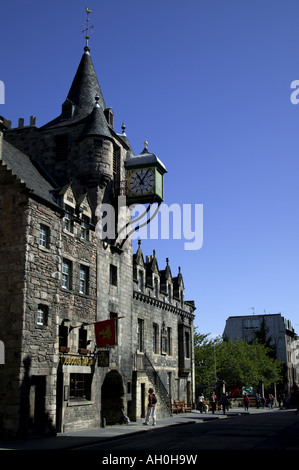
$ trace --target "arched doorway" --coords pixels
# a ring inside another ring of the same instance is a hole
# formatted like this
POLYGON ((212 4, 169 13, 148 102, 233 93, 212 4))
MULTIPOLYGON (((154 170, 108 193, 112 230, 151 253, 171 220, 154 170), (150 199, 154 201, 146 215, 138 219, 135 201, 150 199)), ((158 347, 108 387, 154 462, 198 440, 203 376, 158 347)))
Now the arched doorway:
POLYGON ((124 413, 123 414, 124 406, 123 400, 124 392, 124 388, 122 378, 118 371, 114 370, 107 373, 102 386, 101 393, 101 417, 105 419, 107 425, 113 425, 119 423, 123 423, 123 419, 124 413))

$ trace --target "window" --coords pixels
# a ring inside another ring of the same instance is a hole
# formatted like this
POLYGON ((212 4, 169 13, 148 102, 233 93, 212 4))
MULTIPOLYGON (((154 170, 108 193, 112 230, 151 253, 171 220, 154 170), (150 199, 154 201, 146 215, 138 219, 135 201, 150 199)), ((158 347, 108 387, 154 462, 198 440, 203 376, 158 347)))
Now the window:
POLYGON ((89 238, 89 226, 90 220, 88 216, 82 215, 81 222, 80 238, 84 240, 88 240, 89 238))
POLYGON ((38 305, 37 315, 36 320, 37 325, 43 326, 47 324, 48 311, 48 307, 44 305, 38 305))
POLYGON ((91 388, 92 376, 91 374, 87 374, 73 373, 74 374, 70 374, 70 393, 69 395, 70 399, 75 399, 90 400, 91 398, 91 388))
POLYGON ((144 331, 144 321, 140 319, 138 319, 137 332, 137 345, 138 351, 143 352, 144 348, 144 337, 143 339, 144 331))
POLYGON ((111 264, 110 265, 110 285, 117 286, 117 267, 111 264))
POLYGON ((79 350, 85 349, 86 351, 87 347, 87 330, 82 327, 79 330, 79 339, 78 344, 79 350))
POLYGON ((154 296, 157 297, 158 297, 158 280, 155 276, 154 281, 154 296))
POLYGON ((113 171, 114 179, 118 179, 119 175, 119 166, 120 150, 118 147, 114 147, 113 152, 113 171))
POLYGON ((64 228, 67 231, 71 233, 73 232, 73 219, 74 209, 71 207, 67 205, 65 205, 65 215, 63 220, 64 228))
POLYGON ((164 321, 162 326, 161 333, 161 353, 165 355, 166 354, 170 354, 171 336, 171 328, 166 328, 165 325, 164 321))
POLYGON ((247 319, 245 320, 244 321, 244 328, 249 328, 247 329, 255 328, 259 328, 259 320, 257 319, 247 319))
POLYGON ((46 226, 41 224, 40 227, 39 242, 39 246, 41 246, 45 248, 49 248, 49 238, 50 232, 49 227, 46 226))
POLYGON ((171 328, 167 328, 167 351, 168 355, 172 355, 172 330, 171 328))
POLYGON ((68 344, 68 327, 63 324, 61 325, 59 325, 59 348, 66 348, 68 344))
POLYGON ((181 307, 184 307, 184 298, 182 290, 180 293, 180 297, 181 307))
POLYGON ((190 358, 190 337, 189 332, 185 331, 185 356, 186 358, 190 358))
POLYGON ((97 148, 102 148, 103 144, 103 141, 98 139, 94 140, 94 147, 97 148))
POLYGON ((138 290, 142 292, 143 292, 144 286, 144 275, 143 271, 139 270, 138 273, 138 290))
POLYGON ((88 287, 89 273, 89 269, 88 267, 84 265, 80 265, 80 266, 79 293, 81 294, 88 295, 88 287))
POLYGON ((171 303, 172 297, 172 290, 170 285, 168 285, 168 302, 171 303))
POLYGON ((161 340, 161 350, 162 354, 167 354, 167 337, 166 335, 162 335, 161 340))
POLYGON ((118 319, 118 313, 114 312, 110 312, 110 319, 115 319, 115 334, 116 344, 118 344, 118 322, 117 317, 118 319))
POLYGON ((158 342, 159 328, 157 324, 153 324, 153 351, 156 355, 158 352, 158 342))
POLYGON ((72 265, 71 261, 64 259, 63 258, 62 267, 62 288, 66 289, 71 290, 71 279, 72 269, 72 265))

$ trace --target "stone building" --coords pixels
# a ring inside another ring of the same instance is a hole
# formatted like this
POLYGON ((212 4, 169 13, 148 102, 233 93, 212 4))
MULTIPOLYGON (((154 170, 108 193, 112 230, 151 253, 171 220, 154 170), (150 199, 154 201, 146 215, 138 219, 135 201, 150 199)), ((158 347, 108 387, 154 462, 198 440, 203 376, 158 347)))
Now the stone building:
POLYGON ((185 300, 183 278, 179 268, 173 277, 168 261, 160 270, 155 253, 144 258, 140 242, 134 255, 130 238, 120 243, 117 237, 100 238, 96 230, 103 213, 98 209, 103 204, 111 205, 117 212, 120 196, 127 196, 128 170, 131 164, 143 162, 155 169, 158 187, 153 202, 162 200, 161 189, 164 166, 146 147, 140 155, 135 155, 124 131, 117 133, 113 126, 113 110, 106 106, 90 55, 90 49, 87 44, 59 117, 38 129, 32 116, 27 126, 21 118, 16 129, 4 118, 0 118, 0 210, 1 217, 0 240, 0 338, 5 348, 5 363, 0 365, 0 432, 2 436, 27 436, 33 433, 61 432, 122 422, 124 414, 137 421, 145 416, 148 386, 152 386, 158 395, 157 418, 170 414, 169 404, 178 398, 192 405, 194 400, 193 324, 195 307, 193 302, 185 300), (112 318, 116 329, 116 342, 99 348, 95 338, 95 323, 112 318))
POLYGON ((266 340, 273 349, 275 353, 275 357, 285 365, 285 373, 284 382, 275 388, 275 396, 283 395, 287 395, 292 399, 299 387, 298 346, 298 337, 290 321, 280 314, 249 315, 229 317, 226 321, 223 337, 226 340, 234 340, 243 339, 249 342, 254 341, 257 337, 257 333, 263 331, 266 340))

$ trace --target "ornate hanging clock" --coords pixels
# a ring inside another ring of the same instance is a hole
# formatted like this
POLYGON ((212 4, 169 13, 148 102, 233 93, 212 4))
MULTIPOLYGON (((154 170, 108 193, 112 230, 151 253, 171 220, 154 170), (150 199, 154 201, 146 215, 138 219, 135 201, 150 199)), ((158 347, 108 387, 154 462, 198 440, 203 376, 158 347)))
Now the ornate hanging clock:
POLYGON ((163 176, 167 171, 163 163, 153 154, 148 151, 147 146, 147 142, 145 142, 145 147, 143 151, 140 155, 134 156, 125 162, 125 166, 127 171, 127 196, 129 204, 136 203, 147 203, 162 202, 164 197, 164 183, 163 176))

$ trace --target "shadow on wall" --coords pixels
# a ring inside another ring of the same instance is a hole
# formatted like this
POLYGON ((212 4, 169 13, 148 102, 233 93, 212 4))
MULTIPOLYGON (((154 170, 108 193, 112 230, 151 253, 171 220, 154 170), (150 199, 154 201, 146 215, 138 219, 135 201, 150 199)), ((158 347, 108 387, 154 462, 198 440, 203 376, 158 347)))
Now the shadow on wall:
POLYGON ((34 435, 55 435, 56 431, 51 420, 46 412, 45 406, 46 390, 46 376, 30 376, 31 359, 28 355, 23 361, 24 369, 24 377, 20 389, 20 401, 19 416, 18 437, 26 439, 28 437, 34 435))
POLYGON ((124 404, 123 400, 124 394, 124 388, 122 378, 120 374, 115 370, 108 372, 105 378, 102 386, 101 395, 101 408, 102 412, 101 417, 105 419, 107 425, 122 424, 124 420, 124 404))

